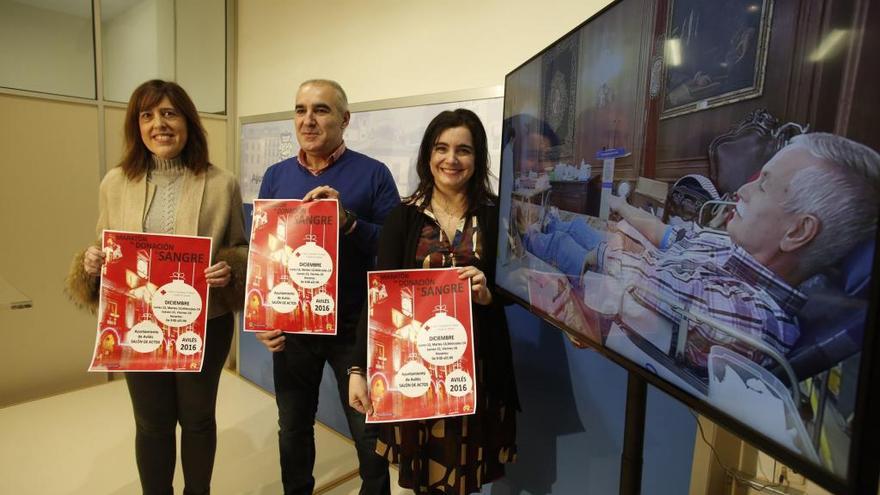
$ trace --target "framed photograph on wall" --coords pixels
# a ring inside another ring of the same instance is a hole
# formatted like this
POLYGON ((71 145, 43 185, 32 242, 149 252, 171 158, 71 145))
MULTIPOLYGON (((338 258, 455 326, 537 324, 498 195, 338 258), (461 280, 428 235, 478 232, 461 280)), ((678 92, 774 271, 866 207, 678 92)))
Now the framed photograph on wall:
POLYGON ((760 96, 763 90, 765 68, 773 6, 773 0, 723 0, 715 2, 706 2, 695 0, 670 0, 667 21, 665 51, 666 68, 664 81, 662 118, 669 118, 760 96))

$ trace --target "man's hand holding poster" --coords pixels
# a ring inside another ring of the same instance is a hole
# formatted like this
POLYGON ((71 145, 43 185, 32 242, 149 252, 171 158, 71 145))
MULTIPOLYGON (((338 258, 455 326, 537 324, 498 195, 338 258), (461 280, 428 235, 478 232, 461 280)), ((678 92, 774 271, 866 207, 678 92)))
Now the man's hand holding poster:
POLYGON ((106 258, 100 276, 98 320, 95 349, 89 371, 164 371, 197 372, 201 370, 206 342, 206 329, 208 301, 208 288, 204 272, 210 264, 212 238, 108 231, 103 232, 102 249, 106 258))
POLYGON ((423 419, 474 414, 476 404, 475 369, 472 324, 470 280, 459 280, 458 269, 437 269, 377 271, 368 272, 368 300, 369 322, 367 377, 373 413, 367 416, 368 423, 423 419))
POLYGON ((324 199, 305 202, 298 200, 258 200, 254 201, 253 217, 248 262, 246 297, 244 307, 244 330, 260 332, 278 329, 288 333, 302 333, 335 335, 337 326, 336 315, 338 269, 337 264, 339 235, 338 204, 335 199, 324 199))

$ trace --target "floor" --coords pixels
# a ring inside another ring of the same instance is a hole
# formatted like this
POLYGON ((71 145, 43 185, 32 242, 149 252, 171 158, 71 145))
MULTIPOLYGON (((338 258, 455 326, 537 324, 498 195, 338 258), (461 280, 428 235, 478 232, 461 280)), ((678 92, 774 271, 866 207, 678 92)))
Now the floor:
MULTIPOLYGON (((123 380, 115 380, 106 384, 0 409, 0 494, 28 495, 77 494, 139 494, 140 490, 134 459, 134 428, 128 394, 123 380)), ((277 439, 277 413, 273 397, 230 371, 222 374, 218 403, 218 448, 212 486, 214 495, 235 494, 281 494, 277 439)), ((317 459, 315 469, 317 495, 353 495, 358 493, 357 460, 351 440, 318 423, 316 427, 317 459)), ((412 493, 396 487, 396 470, 391 469, 393 494, 412 493)), ((174 484, 179 494, 183 490, 179 462, 174 484)))

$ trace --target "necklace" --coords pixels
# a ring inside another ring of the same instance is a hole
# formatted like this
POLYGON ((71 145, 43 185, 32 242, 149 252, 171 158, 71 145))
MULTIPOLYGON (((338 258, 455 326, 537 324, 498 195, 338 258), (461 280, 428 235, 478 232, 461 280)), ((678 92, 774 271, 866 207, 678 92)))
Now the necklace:
POLYGON ((464 208, 461 212, 456 211, 454 212, 448 207, 448 203, 440 198, 441 195, 433 194, 431 204, 436 218, 442 230, 446 233, 447 237, 451 243, 457 230, 459 222, 462 216, 464 208))

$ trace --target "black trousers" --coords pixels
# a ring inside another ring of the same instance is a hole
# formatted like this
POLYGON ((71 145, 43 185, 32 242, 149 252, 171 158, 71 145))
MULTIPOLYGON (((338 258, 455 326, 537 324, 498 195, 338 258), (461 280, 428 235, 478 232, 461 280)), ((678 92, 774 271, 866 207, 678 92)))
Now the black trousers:
POLYGON ((359 461, 359 469, 362 485, 359 494, 364 495, 387 495, 391 492, 387 461, 375 452, 378 429, 373 425, 366 425, 364 416, 348 406, 348 377, 346 372, 350 355, 354 350, 354 341, 340 336, 287 336, 284 350, 273 354, 273 373, 279 416, 279 443, 282 480, 285 495, 309 495, 314 491, 315 480, 312 474, 315 461, 314 425, 319 396, 319 388, 325 363, 329 363, 337 379, 339 395, 356 448, 359 461))
POLYGON ((207 321, 205 355, 202 370, 198 373, 173 373, 169 372, 125 373, 134 412, 136 427, 136 459, 142 488, 144 495, 174 495, 172 486, 176 457, 176 425, 181 424, 181 456, 185 485, 184 494, 209 494, 216 447, 216 431, 215 408, 220 374, 230 348, 234 325, 233 315, 229 313, 207 321))

